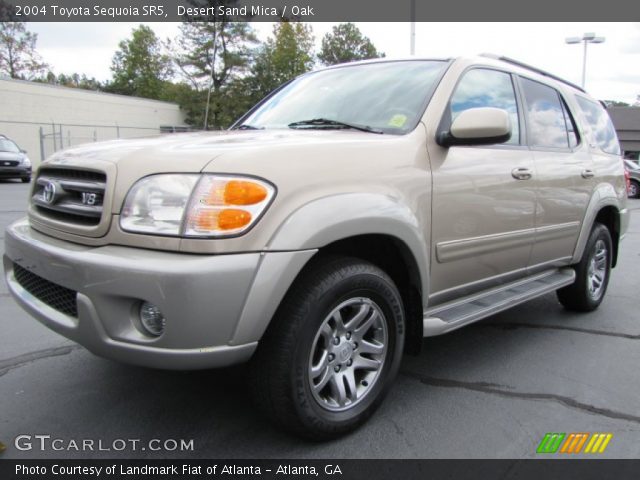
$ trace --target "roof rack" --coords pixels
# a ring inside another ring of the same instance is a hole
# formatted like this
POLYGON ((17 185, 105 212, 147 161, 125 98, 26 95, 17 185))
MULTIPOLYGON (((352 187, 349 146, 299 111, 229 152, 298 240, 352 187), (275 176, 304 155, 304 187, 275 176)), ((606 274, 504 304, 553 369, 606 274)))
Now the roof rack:
POLYGON ((487 53, 479 55, 483 57, 489 58, 506 62, 511 64, 534 72, 539 74, 553 79, 563 83, 576 89, 586 94, 586 92, 583 88, 575 84, 555 75, 535 67, 529 65, 509 57, 487 53))

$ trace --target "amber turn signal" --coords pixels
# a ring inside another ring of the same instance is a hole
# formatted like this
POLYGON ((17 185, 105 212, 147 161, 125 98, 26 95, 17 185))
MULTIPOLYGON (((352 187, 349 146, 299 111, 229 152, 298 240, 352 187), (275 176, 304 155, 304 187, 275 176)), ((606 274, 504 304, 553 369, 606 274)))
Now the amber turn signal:
POLYGON ((236 209, 225 209, 220 211, 218 218, 218 228, 221 230, 230 230, 242 228, 250 223, 252 216, 248 211, 236 209))
POLYGON ((224 191, 224 203, 228 205, 253 205, 261 202, 266 199, 268 193, 265 187, 255 182, 238 180, 232 180, 226 183, 224 191))
POLYGON ((183 222, 183 232, 186 237, 221 237, 239 234, 247 230, 261 215, 268 206, 269 202, 275 193, 275 188, 267 182, 256 178, 206 174, 201 178, 192 194, 187 212, 183 222))
POLYGON ((243 228, 251 222, 252 217, 250 212, 238 209, 227 209, 215 210, 203 209, 198 211, 194 219, 194 227, 199 231, 231 230, 243 228))

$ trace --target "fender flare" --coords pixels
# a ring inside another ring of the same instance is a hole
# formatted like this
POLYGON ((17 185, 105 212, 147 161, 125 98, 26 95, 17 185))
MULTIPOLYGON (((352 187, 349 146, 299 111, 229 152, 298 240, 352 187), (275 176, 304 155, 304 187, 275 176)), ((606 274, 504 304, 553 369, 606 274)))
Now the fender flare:
POLYGON ((274 234, 268 243, 267 249, 272 251, 318 249, 337 241, 361 235, 375 234, 389 236, 402 243, 413 257, 420 276, 419 283, 424 294, 428 292, 429 243, 425 239, 425 229, 411 209, 390 195, 371 193, 350 193, 329 196, 310 202, 292 213, 274 234))
POLYGON ((279 227, 269 241, 248 295, 231 343, 235 345, 259 340, 271 321, 276 310, 298 274, 319 249, 336 241, 360 235, 375 234, 387 235, 402 243, 412 255, 420 277, 418 281, 422 289, 424 300, 428 293, 428 250, 421 224, 410 209, 389 195, 365 193, 350 193, 324 197, 304 205, 292 213, 279 227))
POLYGON ((571 262, 573 264, 578 263, 581 259, 596 218, 599 212, 606 207, 614 207, 620 214, 621 210, 620 201, 613 187, 609 183, 604 183, 597 186, 594 190, 587 207, 571 262))

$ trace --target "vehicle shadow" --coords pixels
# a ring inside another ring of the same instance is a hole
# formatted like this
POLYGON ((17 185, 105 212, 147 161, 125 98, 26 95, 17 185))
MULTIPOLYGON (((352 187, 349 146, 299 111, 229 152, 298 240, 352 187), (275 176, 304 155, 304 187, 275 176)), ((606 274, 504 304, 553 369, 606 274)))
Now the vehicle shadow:
POLYGON ((20 179, 4 178, 0 178, 0 184, 23 184, 23 183, 20 179))
MULTIPOLYGON (((438 379, 463 378, 504 367, 504 357, 499 353, 540 348, 544 339, 538 336, 514 336, 500 334, 501 329, 508 329, 512 320, 535 322, 549 314, 569 321, 572 314, 565 313, 552 295, 491 317, 477 324, 445 336, 426 339, 422 353, 417 356, 405 356, 398 381, 381 408, 363 428, 337 441, 322 443, 302 441, 283 432, 269 422, 258 410, 249 392, 247 367, 243 366, 224 369, 185 372, 156 370, 124 365, 94 357, 82 351, 83 362, 74 370, 84 378, 82 387, 91 393, 83 401, 83 408, 74 410, 79 425, 92 425, 90 431, 98 427, 102 436, 111 437, 193 439, 196 447, 195 452, 121 452, 129 456, 167 457, 282 458, 312 457, 327 458, 334 456, 336 448, 343 448, 343 456, 361 455, 365 452, 348 451, 377 429, 387 429, 384 418, 396 397, 424 409, 425 398, 407 396, 405 391, 412 374, 416 372, 438 379), (469 358, 484 360, 470 365, 469 358), (95 419, 96 411, 103 412, 99 419, 95 419)), ((83 436, 91 436, 86 427, 78 428, 83 436)), ((449 390, 448 395, 457 396, 456 390, 449 390)))
MULTIPOLYGON (((97 357, 82 349, 73 349, 70 354, 32 363, 2 378, 3 394, 22 387, 26 392, 20 399, 7 395, 7 410, 21 417, 10 430, 43 432, 69 439, 85 438, 100 439, 108 443, 116 439, 140 439, 142 444, 152 439, 193 441, 193 450, 154 451, 126 449, 122 451, 20 453, 19 458, 50 456, 56 458, 379 458, 427 457, 443 455, 442 439, 437 441, 438 428, 450 428, 451 416, 458 417, 456 423, 484 424, 470 406, 480 398, 487 402, 487 415, 504 415, 505 402, 478 390, 485 386, 513 392, 528 392, 537 387, 544 394, 555 394, 561 386, 552 379, 542 378, 535 388, 531 385, 532 371, 545 367, 555 354, 579 363, 582 353, 588 355, 594 344, 604 349, 601 337, 570 331, 560 336, 557 328, 590 328, 601 330, 608 328, 604 320, 618 302, 611 302, 607 312, 582 315, 565 312, 552 293, 447 335, 425 339, 422 352, 416 356, 405 355, 397 381, 382 406, 362 428, 346 436, 330 442, 316 443, 302 440, 282 431, 263 416, 249 393, 247 367, 182 372, 151 369, 126 365, 97 357), (596 342, 567 351, 567 341, 574 345, 578 342, 596 342)), ((475 452, 472 441, 460 444, 454 435, 461 452, 475 452)), ((604 379, 587 375, 576 380, 596 383, 604 379)), ((509 444, 511 455, 519 455, 519 445, 509 444)), ((546 409, 544 403, 535 408, 546 409)))

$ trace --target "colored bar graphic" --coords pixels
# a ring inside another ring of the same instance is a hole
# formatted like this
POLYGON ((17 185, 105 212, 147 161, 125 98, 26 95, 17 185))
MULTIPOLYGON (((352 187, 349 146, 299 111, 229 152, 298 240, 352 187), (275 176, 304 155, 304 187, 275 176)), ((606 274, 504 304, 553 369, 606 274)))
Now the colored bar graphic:
POLYGON ((537 449, 537 453, 549 454, 556 453, 570 454, 589 453, 603 453, 613 437, 613 433, 601 433, 575 432, 567 434, 565 433, 551 432, 545 434, 537 449), (586 449, 582 450, 586 443, 586 449))
POLYGON ((562 441, 565 437, 566 433, 547 433, 541 442, 537 449, 537 453, 555 453, 558 449, 562 441))
POLYGON ((576 446, 574 451, 571 453, 576 453, 576 454, 580 453, 585 443, 589 436, 589 433, 581 433, 582 438, 579 441, 576 446))
POLYGON ((580 453, 583 446, 589 436, 589 433, 572 433, 569 434, 560 451, 560 453, 564 453, 575 454, 580 453))
POLYGON ((606 449, 610 441, 613 436, 611 433, 595 433, 590 440, 585 450, 585 453, 603 453, 606 449))

